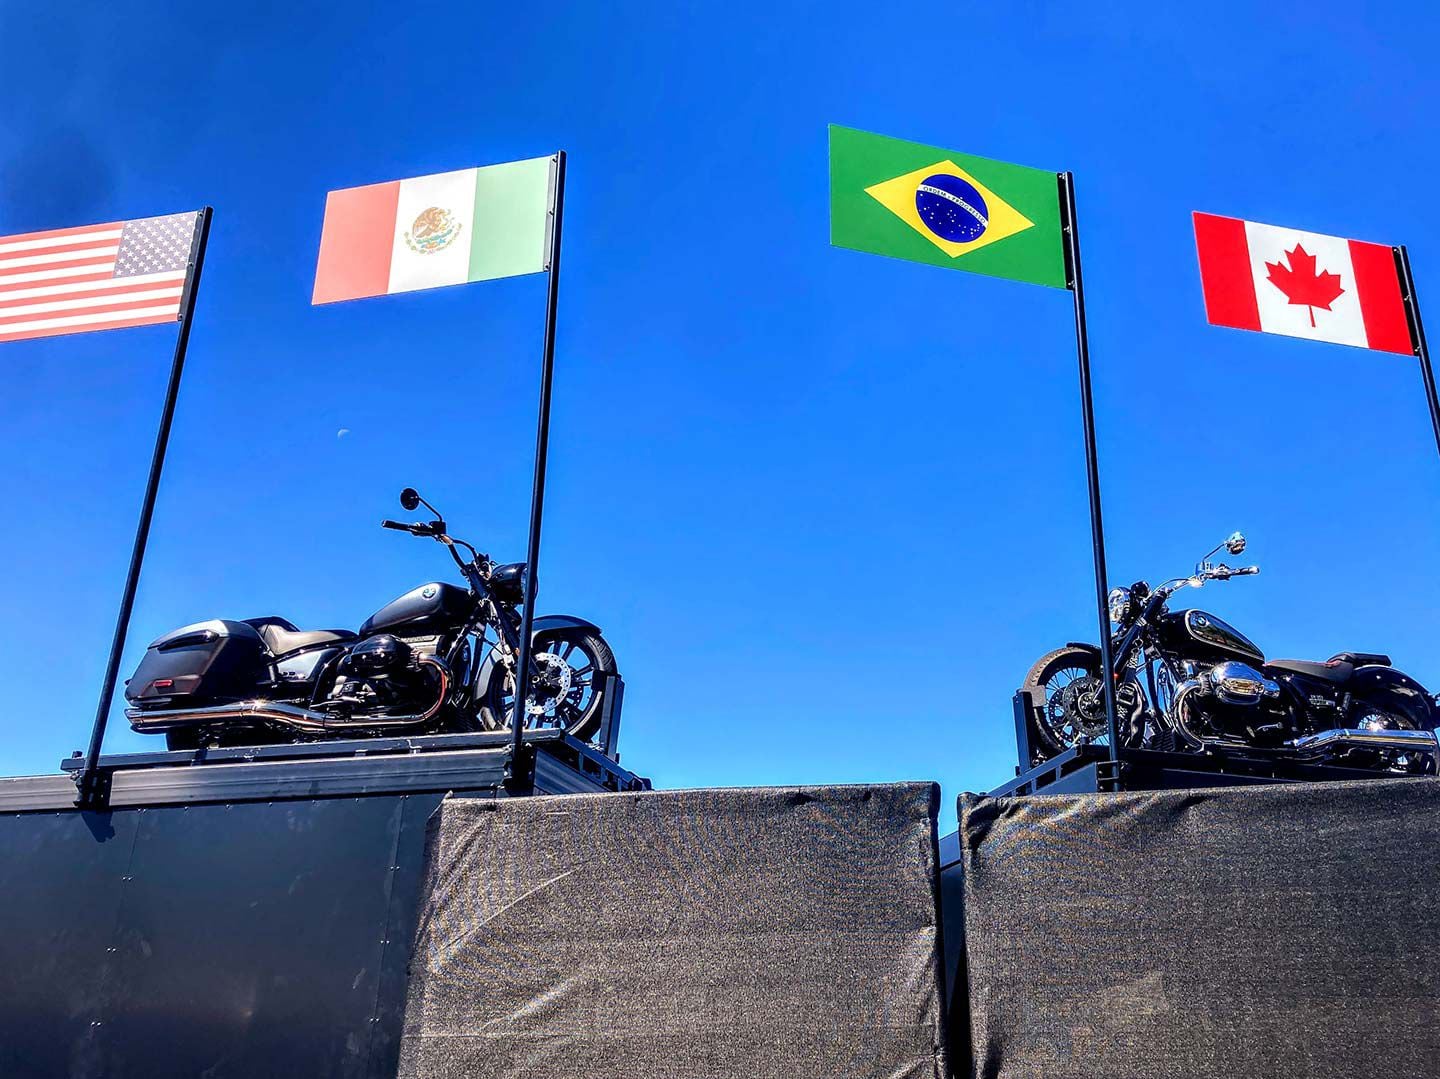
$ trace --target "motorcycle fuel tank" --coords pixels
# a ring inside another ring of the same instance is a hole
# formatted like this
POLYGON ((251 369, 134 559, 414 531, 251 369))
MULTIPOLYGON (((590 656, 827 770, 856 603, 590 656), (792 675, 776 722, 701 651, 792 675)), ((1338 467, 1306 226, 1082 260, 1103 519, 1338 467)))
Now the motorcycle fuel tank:
POLYGON ((1166 644, 1179 651, 1184 651, 1187 646, 1193 650, 1198 646, 1207 654, 1213 653, 1225 656, 1236 656, 1263 662, 1264 657, 1261 649, 1236 629, 1221 619, 1204 611, 1191 609, 1168 613, 1163 619, 1161 632, 1166 644))
POLYGON ((364 637, 381 630, 408 629, 428 624, 446 628, 456 625, 469 614, 473 602, 467 590, 442 582, 431 582, 410 591, 385 606, 364 622, 359 629, 359 636, 364 637))

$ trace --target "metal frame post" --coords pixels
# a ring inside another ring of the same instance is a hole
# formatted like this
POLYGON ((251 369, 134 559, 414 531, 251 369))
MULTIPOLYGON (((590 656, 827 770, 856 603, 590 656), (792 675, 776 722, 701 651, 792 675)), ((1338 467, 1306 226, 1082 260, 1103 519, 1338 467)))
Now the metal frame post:
POLYGON ((624 693, 624 680, 618 672, 604 672, 597 676, 596 682, 603 695, 601 706, 601 721, 595 737, 595 743, 604 755, 619 762, 618 744, 624 693))
POLYGON ((198 211, 199 223, 194 236, 180 308, 178 332, 168 384, 114 634, 84 765, 77 775, 76 805, 86 808, 102 807, 107 799, 107 785, 98 764, 146 548, 186 356, 213 209, 206 207, 198 211))
POLYGON ((1073 174, 1068 171, 1058 174, 1059 196, 1066 255, 1067 283, 1074 301, 1077 353, 1082 409, 1098 615, 1103 691, 1111 760, 1118 760, 1119 732, 1115 702, 1115 687, 1112 669, 1107 576, 1087 328, 1073 174))
POLYGON ((523 734, 528 706, 532 652, 531 639, 538 582, 538 574, 547 461, 554 360, 554 346, 557 318, 566 153, 562 150, 555 154, 549 228, 548 283, 534 468, 527 548, 527 569, 522 578, 524 592, 515 681, 511 753, 506 785, 513 794, 533 789, 534 760, 524 753, 523 734))
POLYGON ((1393 248, 1398 272, 1404 293, 1403 298, 1414 352, 1419 360, 1438 451, 1440 449, 1440 398, 1437 394, 1435 375, 1429 357, 1407 248, 1403 245, 1393 248))
POLYGON ((1035 767, 1034 752, 1030 734, 1032 716, 1036 708, 1033 691, 1028 688, 1021 688, 1012 695, 1012 708, 1016 734, 1017 756, 1017 776, 1035 767))

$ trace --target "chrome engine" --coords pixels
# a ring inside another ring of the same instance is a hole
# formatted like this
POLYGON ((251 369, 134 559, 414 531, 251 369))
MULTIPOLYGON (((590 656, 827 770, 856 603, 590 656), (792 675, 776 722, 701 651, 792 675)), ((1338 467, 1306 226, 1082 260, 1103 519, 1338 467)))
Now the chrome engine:
POLYGON ((1281 730, 1280 686, 1250 665, 1236 661, 1224 661, 1199 673, 1176 686, 1172 706, 1172 717, 1180 733, 1197 747, 1207 742, 1229 740, 1226 736, 1239 729, 1247 729, 1253 739, 1258 728, 1281 730))
POLYGON ((1390 720, 1368 715, 1358 728, 1333 728, 1295 737, 1286 719, 1286 709, 1280 685, 1246 663, 1226 660, 1176 685, 1170 715, 1178 731, 1198 749, 1208 744, 1243 744, 1256 749, 1268 744, 1293 756, 1319 760, 1357 749, 1387 751, 1403 764, 1405 754, 1421 753, 1440 760, 1440 744, 1434 731, 1402 728, 1390 720))

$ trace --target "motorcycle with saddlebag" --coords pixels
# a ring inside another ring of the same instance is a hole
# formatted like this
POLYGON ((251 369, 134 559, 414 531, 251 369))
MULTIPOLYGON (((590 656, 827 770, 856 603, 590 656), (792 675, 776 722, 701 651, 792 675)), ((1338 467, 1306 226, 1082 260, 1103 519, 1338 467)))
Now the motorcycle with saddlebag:
MULTIPOLYGON (((407 511, 425 505, 434 519, 409 523, 387 520, 381 526, 434 540, 447 549, 467 587, 438 581, 422 584, 384 606, 355 630, 301 630, 284 618, 213 619, 177 629, 154 640, 126 687, 127 717, 136 732, 165 734, 169 749, 192 749, 208 745, 257 745, 402 733, 426 734, 503 729, 511 724, 526 567, 523 563, 498 564, 467 542, 450 535, 443 517, 411 487, 399 496, 407 511)), ((595 624, 567 614, 535 618, 525 720, 526 727, 558 727, 584 740, 600 727, 604 696, 617 680, 614 654, 595 624)))

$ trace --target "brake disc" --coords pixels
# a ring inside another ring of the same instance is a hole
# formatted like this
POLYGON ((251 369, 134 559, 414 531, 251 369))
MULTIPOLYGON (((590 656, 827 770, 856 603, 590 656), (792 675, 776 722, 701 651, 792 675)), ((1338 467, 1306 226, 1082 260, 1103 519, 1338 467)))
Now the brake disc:
POLYGON ((555 653, 542 652, 534 657, 538 672, 537 692, 527 705, 527 710, 530 715, 541 716, 554 709, 568 694, 573 680, 573 670, 567 662, 555 653))

